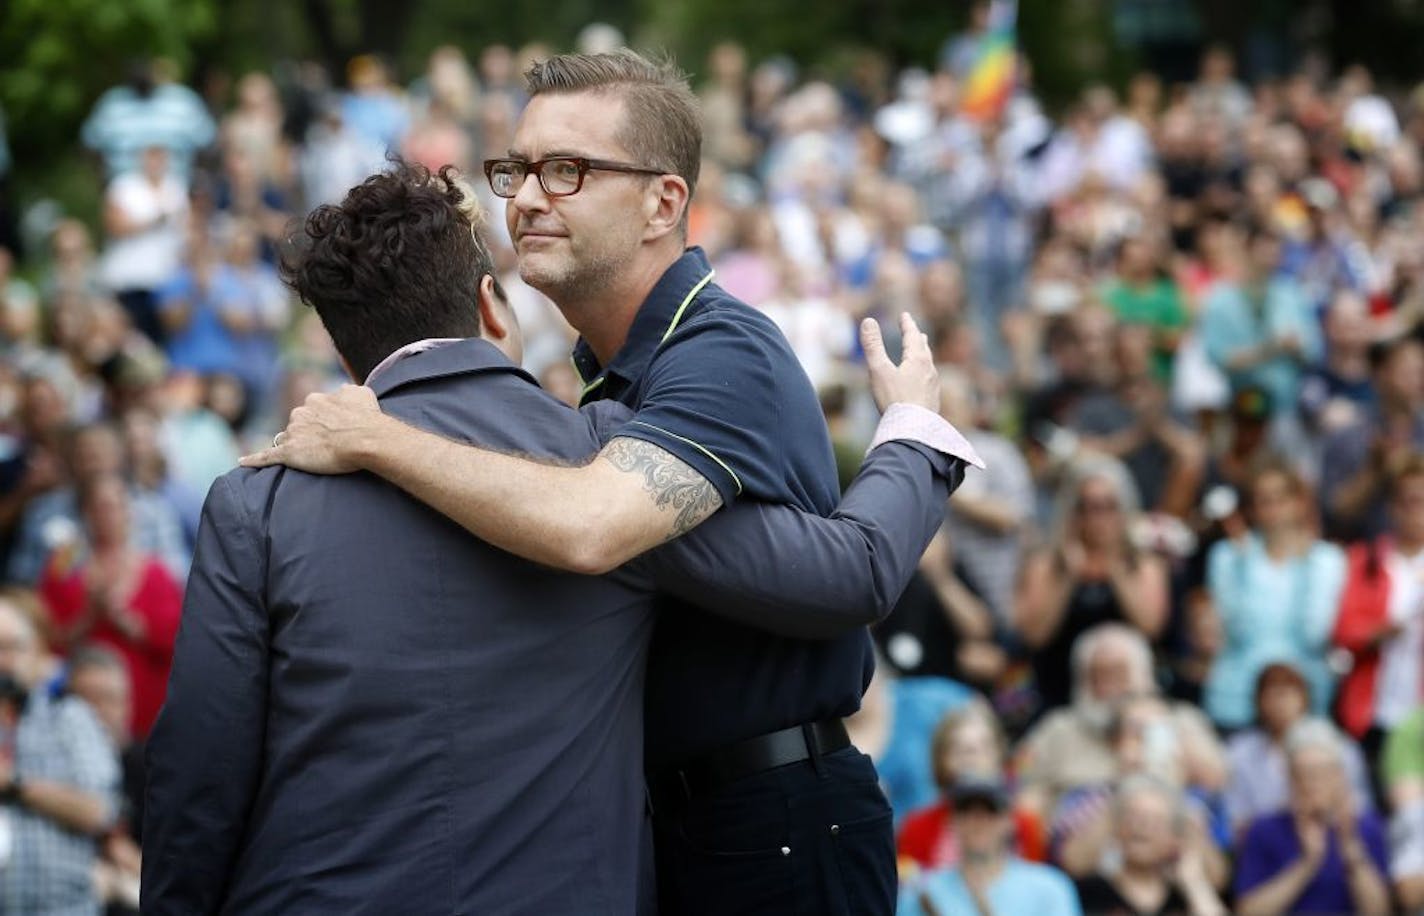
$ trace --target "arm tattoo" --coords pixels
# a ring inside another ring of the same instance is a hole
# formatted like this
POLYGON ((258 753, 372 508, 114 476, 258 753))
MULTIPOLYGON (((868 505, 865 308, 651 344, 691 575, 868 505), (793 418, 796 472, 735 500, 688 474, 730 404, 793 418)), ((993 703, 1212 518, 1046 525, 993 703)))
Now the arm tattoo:
POLYGON ((600 456, 622 472, 642 474, 645 490, 654 497, 655 503, 662 511, 674 510, 677 515, 667 539, 671 540, 694 528, 723 504, 717 489, 694 469, 667 451, 649 442, 625 437, 612 439, 600 456))

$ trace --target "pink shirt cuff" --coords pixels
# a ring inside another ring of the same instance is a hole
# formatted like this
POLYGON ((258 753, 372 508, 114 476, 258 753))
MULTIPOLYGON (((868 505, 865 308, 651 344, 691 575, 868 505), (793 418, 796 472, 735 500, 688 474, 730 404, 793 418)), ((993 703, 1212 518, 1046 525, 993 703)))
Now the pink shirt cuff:
POLYGON ((975 467, 984 468, 984 463, 968 440, 951 424, 935 412, 918 405, 901 402, 892 404, 883 415, 867 453, 886 442, 900 440, 916 442, 934 450, 962 460, 975 467))

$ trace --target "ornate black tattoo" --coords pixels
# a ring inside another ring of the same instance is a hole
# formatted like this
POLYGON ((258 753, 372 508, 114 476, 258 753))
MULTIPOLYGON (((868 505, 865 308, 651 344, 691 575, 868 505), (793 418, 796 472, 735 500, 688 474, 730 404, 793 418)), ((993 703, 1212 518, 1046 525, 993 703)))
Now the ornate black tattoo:
POLYGON ((601 457, 621 471, 641 474, 644 479, 644 489, 654 497, 656 505, 664 511, 675 511, 677 515, 668 539, 673 539, 689 531, 720 507, 722 500, 716 488, 694 469, 665 450, 649 442, 620 436, 612 440, 601 453, 601 457))

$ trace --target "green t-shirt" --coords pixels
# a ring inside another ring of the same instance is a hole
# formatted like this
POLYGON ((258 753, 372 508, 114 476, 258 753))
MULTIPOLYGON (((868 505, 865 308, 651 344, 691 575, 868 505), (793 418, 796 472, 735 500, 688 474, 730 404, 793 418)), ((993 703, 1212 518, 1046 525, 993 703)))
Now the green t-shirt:
MULTIPOLYGON (((1145 286, 1130 285, 1119 280, 1112 281, 1102 290, 1101 297, 1123 324, 1146 324, 1158 333, 1185 328, 1188 324, 1188 316, 1176 284, 1167 278, 1158 278, 1145 286)), ((1158 379, 1165 380, 1171 376, 1173 352, 1159 347, 1154 354, 1154 369, 1158 379)))
POLYGON ((1413 778, 1424 778, 1424 707, 1420 707, 1400 722, 1389 735, 1384 746, 1381 767, 1386 786, 1393 786, 1402 779, 1413 778))

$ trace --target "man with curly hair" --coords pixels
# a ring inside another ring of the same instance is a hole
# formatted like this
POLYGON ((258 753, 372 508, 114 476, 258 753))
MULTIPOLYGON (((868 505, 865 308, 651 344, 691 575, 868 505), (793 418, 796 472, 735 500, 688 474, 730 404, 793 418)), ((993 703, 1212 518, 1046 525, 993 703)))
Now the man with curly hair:
MULTIPOLYGON (((784 336, 769 318, 716 286, 705 252, 686 247, 688 206, 698 175, 702 137, 695 97, 677 68, 626 52, 562 55, 536 63, 525 76, 530 97, 505 156, 484 163, 492 191, 506 200, 506 219, 524 281, 550 298, 582 336, 574 354, 586 404, 607 399, 631 408, 631 418, 591 461, 564 468, 441 440, 381 412, 371 391, 356 387, 312 399, 293 413, 282 444, 244 460, 250 467, 279 463, 319 474, 366 470, 389 480, 485 540, 524 558, 574 572, 601 573, 703 524, 723 507, 746 501, 791 506, 825 516, 836 506, 838 481, 830 439, 815 391, 784 336)), ((862 627, 822 640, 785 638, 680 605, 659 615, 649 667, 647 765, 656 833, 660 903, 675 913, 889 912, 896 898, 892 817, 870 759, 853 748, 842 720, 857 709, 874 666, 869 635, 862 627)), ((888 419, 911 426, 938 421, 931 408, 898 403, 888 419)), ((901 324, 911 348, 928 344, 906 315, 901 324)))
MULTIPOLYGON (((643 682, 657 590, 795 639, 834 638, 889 610, 939 521, 941 504, 963 472, 950 447, 896 441, 875 449, 835 520, 780 506, 740 506, 607 577, 555 572, 497 550, 372 474, 320 477, 281 468, 235 471, 216 481, 205 506, 166 705, 150 741, 143 886, 144 912, 627 914, 644 900, 643 682)), ((307 218, 304 245, 285 264, 288 283, 318 312, 353 380, 363 380, 386 412, 446 443, 468 443, 565 467, 593 455, 630 414, 614 402, 576 412, 540 389, 518 368, 521 336, 451 172, 432 176, 419 166, 398 165, 307 218)), ((880 359, 876 381, 888 399, 933 404, 938 391, 924 342, 899 367, 880 359)))

